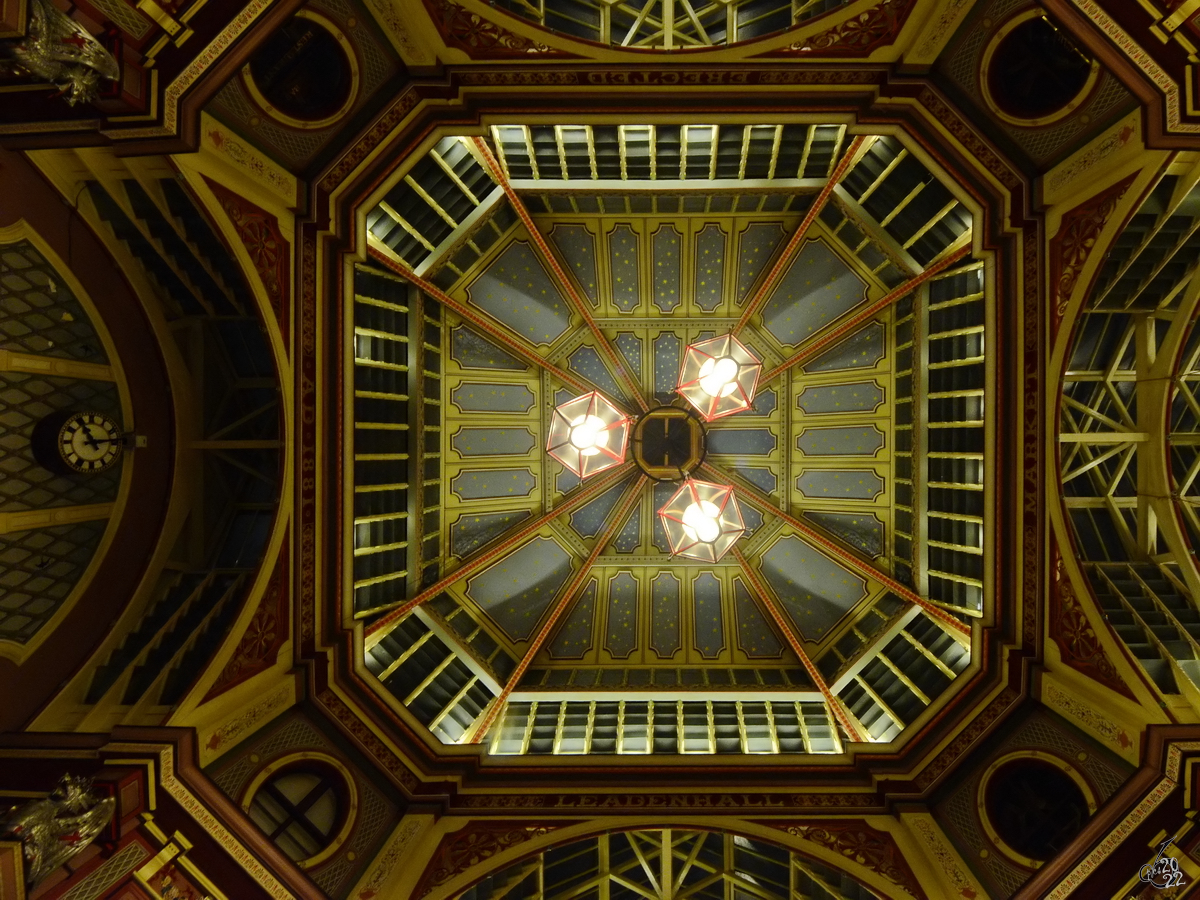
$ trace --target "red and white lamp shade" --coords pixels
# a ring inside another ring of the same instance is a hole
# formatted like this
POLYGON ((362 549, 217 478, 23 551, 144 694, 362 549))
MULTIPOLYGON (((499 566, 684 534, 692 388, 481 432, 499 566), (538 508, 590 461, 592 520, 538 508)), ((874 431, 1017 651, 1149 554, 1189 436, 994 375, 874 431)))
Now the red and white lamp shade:
POLYGON ((720 560, 734 543, 746 530, 742 515, 732 487, 688 478, 658 513, 666 533, 672 554, 711 563, 720 560))
POLYGON ((582 480, 624 462, 627 450, 631 419, 598 392, 593 391, 556 406, 551 419, 547 448, 549 454, 582 480))
POLYGON ((689 345, 684 353, 676 391, 693 406, 705 421, 712 421, 750 408, 763 364, 732 333, 689 345))

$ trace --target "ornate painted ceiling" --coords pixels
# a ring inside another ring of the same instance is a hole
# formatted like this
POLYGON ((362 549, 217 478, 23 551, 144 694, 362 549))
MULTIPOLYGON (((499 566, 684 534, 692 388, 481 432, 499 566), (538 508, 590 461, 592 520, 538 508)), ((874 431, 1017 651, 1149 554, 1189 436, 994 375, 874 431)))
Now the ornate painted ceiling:
POLYGON ((992 603, 985 577, 989 403, 987 260, 973 257, 972 213, 951 181, 895 137, 851 133, 844 124, 689 125, 495 125, 484 138, 449 134, 398 167, 365 217, 369 258, 354 267, 352 317, 353 488, 351 609, 364 624, 366 668, 395 703, 446 743, 483 742, 494 754, 731 753, 841 753, 845 741, 891 741, 924 716, 971 663, 970 629, 992 603), (597 389, 631 415, 685 401, 674 391, 685 346, 732 330, 765 364, 753 409, 707 423, 702 477, 735 486, 748 531, 716 566, 672 556, 658 512, 680 485, 645 477, 632 463, 584 482, 545 452, 551 410, 582 391, 597 389))
MULTIPOLYGON (((605 3, 507 0, 263 0, 247 5, 80 0, 68 17, 120 58, 120 90, 72 108, 46 82, 4 69, 0 140, 35 152, 0 151, 5 346, 0 577, 33 586, 0 597, 0 674, 23 686, 0 706, 2 726, 40 732, 0 737, 0 801, 22 796, 65 760, 120 792, 119 860, 179 857, 176 876, 212 873, 209 896, 473 898, 636 886, 638 896, 899 897, 1065 896, 1081 880, 1132 885, 1123 864, 1175 827, 1189 878, 1200 879, 1184 780, 1198 712, 1198 403, 1197 156, 1185 85, 1200 28, 1181 12, 1156 11, 1153 35, 1117 41, 1113 24, 1144 14, 1101 0, 864 0, 605 3), (593 390, 641 422, 661 407, 694 424, 674 387, 687 346, 732 332, 764 365, 752 407, 691 429, 700 477, 732 488, 747 530, 716 564, 674 557, 657 512, 678 487, 641 456, 581 481, 546 451, 555 407, 593 390), (27 434, 37 416, 84 401, 110 408, 144 439, 91 495, 38 474, 27 434), (1059 61, 1052 91, 1018 76, 1059 61), (1038 839, 1003 828, 1040 809, 1038 839), (47 283, 57 284, 52 320, 37 319, 47 283), (1029 800, 1030 771, 1054 789, 1029 800)), ((44 896, 95 886, 115 865, 97 850, 44 896)))

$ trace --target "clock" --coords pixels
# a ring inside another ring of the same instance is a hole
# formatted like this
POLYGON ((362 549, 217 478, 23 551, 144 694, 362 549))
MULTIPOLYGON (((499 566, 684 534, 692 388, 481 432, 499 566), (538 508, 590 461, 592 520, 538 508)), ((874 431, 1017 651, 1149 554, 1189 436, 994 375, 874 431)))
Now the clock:
POLYGON ((94 474, 111 468, 120 458, 124 446, 123 429, 116 421, 101 413, 84 411, 70 414, 57 430, 56 445, 58 460, 71 471, 87 474, 94 474))

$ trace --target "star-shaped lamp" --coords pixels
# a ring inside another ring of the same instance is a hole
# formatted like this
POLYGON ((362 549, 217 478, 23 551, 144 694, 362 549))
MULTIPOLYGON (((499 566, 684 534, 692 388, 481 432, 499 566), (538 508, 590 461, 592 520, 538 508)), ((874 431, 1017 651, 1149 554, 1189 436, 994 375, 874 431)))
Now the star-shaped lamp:
POLYGON ((593 391, 556 406, 551 420, 547 448, 549 454, 582 479, 620 464, 625 461, 631 419, 598 392, 593 391))
POLYGON ((678 380, 677 392, 689 402, 707 422, 748 409, 752 404, 762 364, 732 333, 689 345, 685 351, 678 380))
POLYGON ((688 478, 658 513, 666 532, 672 554, 711 563, 719 560, 746 530, 742 516, 732 487, 688 478))

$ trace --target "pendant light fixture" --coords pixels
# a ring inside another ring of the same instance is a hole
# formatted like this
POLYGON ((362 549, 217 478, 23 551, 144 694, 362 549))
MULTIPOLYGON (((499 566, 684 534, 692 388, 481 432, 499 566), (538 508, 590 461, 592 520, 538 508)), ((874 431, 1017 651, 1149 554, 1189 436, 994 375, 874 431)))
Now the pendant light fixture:
POLYGON ((762 364, 732 333, 689 345, 684 353, 676 391, 693 406, 707 422, 748 409, 752 404, 762 364))
POLYGON ((556 406, 551 420, 546 451, 582 480, 625 461, 631 419, 597 391, 593 391, 556 406))
POLYGON ((658 512, 667 536, 672 555, 708 562, 715 562, 722 558, 735 541, 745 533, 746 528, 732 487, 688 478, 671 498, 658 512))

